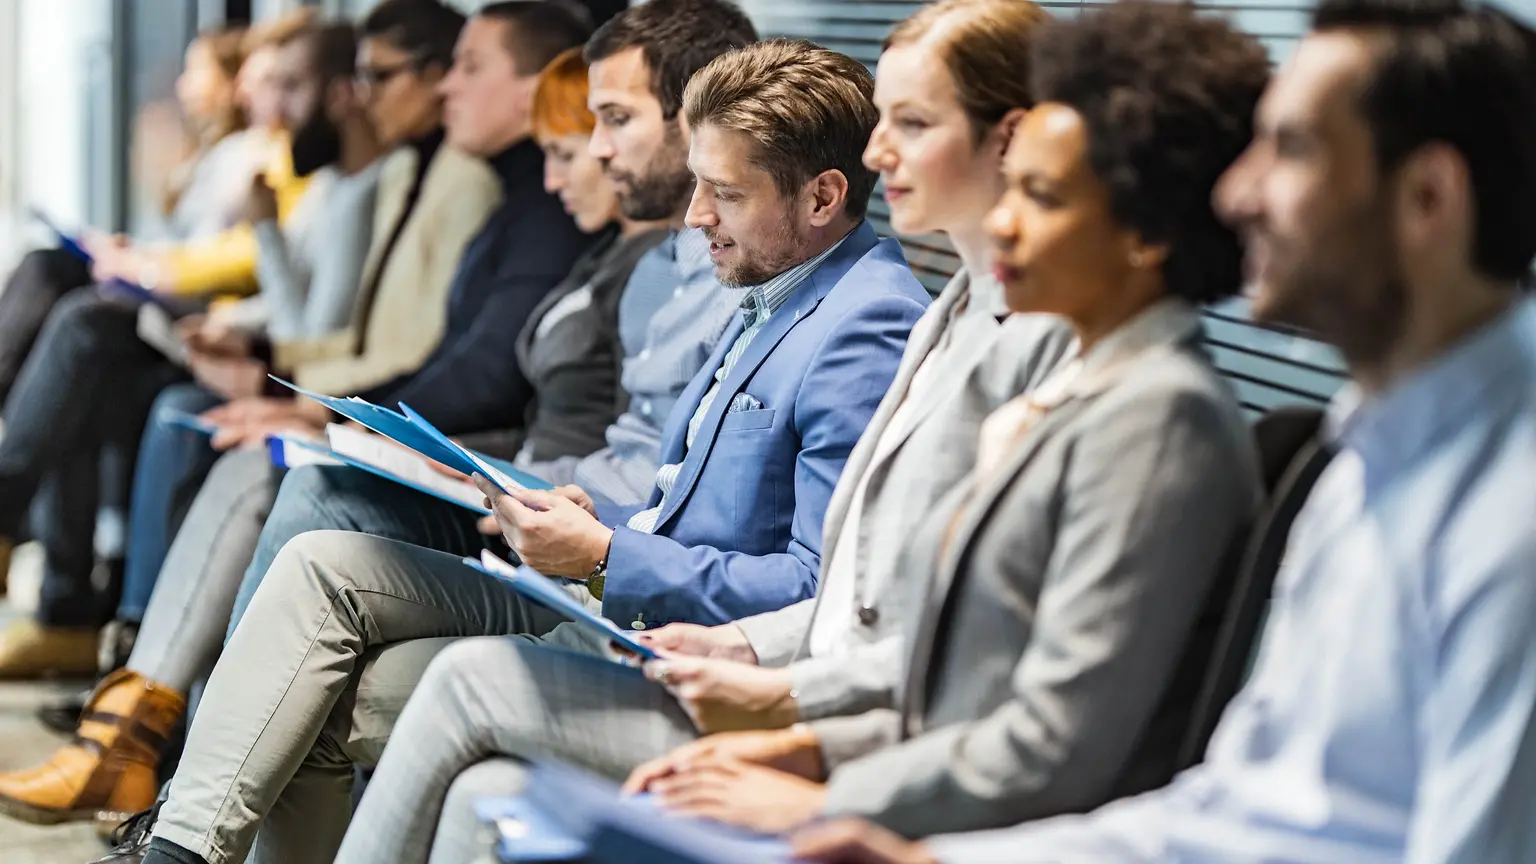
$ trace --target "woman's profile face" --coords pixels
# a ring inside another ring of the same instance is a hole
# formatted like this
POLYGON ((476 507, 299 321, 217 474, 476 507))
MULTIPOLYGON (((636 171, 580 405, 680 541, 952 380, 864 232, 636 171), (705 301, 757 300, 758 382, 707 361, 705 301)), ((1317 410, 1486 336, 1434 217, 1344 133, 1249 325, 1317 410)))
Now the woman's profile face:
POLYGON ((569 213, 582 231, 589 233, 596 232, 619 216, 619 205, 615 188, 603 170, 602 165, 588 150, 590 135, 568 134, 559 136, 539 136, 539 142, 545 153, 545 190, 559 197, 565 210, 569 213))
POLYGON ((235 99, 235 83, 220 67, 212 50, 204 40, 196 40, 187 48, 183 70, 176 82, 176 94, 185 114, 193 121, 205 122, 215 120, 232 105, 235 99))
POLYGON ((1094 172, 1089 157, 1089 135, 1085 121, 1073 108, 1057 103, 1037 105, 1020 124, 1004 159, 1005 192, 985 223, 994 244, 994 274, 1005 289, 1007 305, 1013 311, 1058 314, 1080 323, 1093 323, 1104 310, 1114 307, 1116 296, 1125 290, 1135 268, 1129 263, 1136 240, 1135 233, 1121 226, 1112 214, 1109 192, 1094 172))
POLYGON ((889 48, 880 56, 873 102, 881 113, 864 155, 865 166, 880 173, 894 229, 903 235, 973 232, 997 200, 1002 149, 1001 136, 989 129, 979 140, 974 125, 962 106, 954 80, 929 40, 889 48))

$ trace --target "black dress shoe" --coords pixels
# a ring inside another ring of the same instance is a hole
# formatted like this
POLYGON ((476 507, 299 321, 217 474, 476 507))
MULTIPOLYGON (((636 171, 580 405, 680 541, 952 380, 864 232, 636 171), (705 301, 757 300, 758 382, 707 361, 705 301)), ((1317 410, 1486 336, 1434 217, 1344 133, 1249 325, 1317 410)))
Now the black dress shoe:
POLYGON ((157 818, 160 805, 158 801, 152 808, 133 815, 118 826, 109 839, 112 850, 104 857, 99 859, 91 864, 138 864, 142 862, 148 850, 151 839, 151 833, 157 818))
POLYGON ((73 735, 76 731, 86 702, 92 690, 85 690, 78 693, 63 697, 37 708, 36 715, 39 721, 50 730, 65 735, 73 735))

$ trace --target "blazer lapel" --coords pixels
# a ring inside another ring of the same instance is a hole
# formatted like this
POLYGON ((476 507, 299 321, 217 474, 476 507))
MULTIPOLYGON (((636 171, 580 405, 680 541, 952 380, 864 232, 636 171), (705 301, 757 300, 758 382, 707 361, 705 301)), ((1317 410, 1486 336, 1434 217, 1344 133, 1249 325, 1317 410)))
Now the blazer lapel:
MULTIPOLYGON (((823 537, 823 555, 830 555, 841 535, 855 489, 863 476, 873 465, 880 438, 885 434, 897 410, 905 400, 917 370, 926 359, 944 332, 952 310, 965 291, 964 272, 956 276, 936 300, 909 338, 908 346, 894 380, 888 397, 884 399, 850 454, 842 475, 850 482, 839 482, 829 503, 823 537)), ((900 438, 905 441, 915 423, 909 422, 900 438)), ((930 388, 930 396, 935 391, 943 388, 930 388)))
POLYGON ((687 445, 687 430, 692 417, 706 392, 714 382, 714 376, 732 345, 744 330, 744 317, 739 310, 733 317, 715 346, 709 359, 681 393, 669 418, 661 452, 661 465, 676 464, 684 461, 689 449, 687 445), (681 410, 684 405, 688 407, 686 413, 681 410))
POLYGON ((968 482, 973 492, 958 505, 959 521, 947 542, 941 544, 927 598, 921 609, 920 623, 914 632, 902 705, 903 734, 911 734, 926 710, 927 684, 932 662, 936 659, 936 639, 949 610, 949 600, 966 553, 980 527, 1015 480, 1028 466, 1054 434, 1080 412, 1091 399, 1073 398, 1041 417, 1009 457, 991 477, 982 478, 973 474, 968 482))
MULTIPOLYGON (((844 275, 875 246, 879 239, 866 221, 843 241, 842 245, 807 277, 757 334, 721 384, 717 395, 700 425, 692 447, 687 447, 681 474, 657 522, 658 532, 674 516, 692 492, 731 402, 789 332, 812 313, 821 300, 840 282, 844 275)), ((709 366, 709 374, 698 376, 693 383, 700 386, 697 395, 686 403, 696 407, 713 380, 731 346, 744 330, 744 317, 738 313, 736 321, 721 341, 709 366)), ((685 439, 687 423, 685 419, 679 439, 685 439)))

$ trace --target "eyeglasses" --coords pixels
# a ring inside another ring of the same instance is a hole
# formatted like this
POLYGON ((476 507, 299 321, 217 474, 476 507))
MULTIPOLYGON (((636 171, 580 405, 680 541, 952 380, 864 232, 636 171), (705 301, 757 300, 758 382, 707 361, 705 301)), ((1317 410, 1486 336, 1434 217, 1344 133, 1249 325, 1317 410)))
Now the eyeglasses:
POLYGON ((359 67, 356 72, 356 79, 359 85, 371 87, 380 87, 402 73, 415 70, 417 64, 413 61, 407 61, 390 67, 359 67))

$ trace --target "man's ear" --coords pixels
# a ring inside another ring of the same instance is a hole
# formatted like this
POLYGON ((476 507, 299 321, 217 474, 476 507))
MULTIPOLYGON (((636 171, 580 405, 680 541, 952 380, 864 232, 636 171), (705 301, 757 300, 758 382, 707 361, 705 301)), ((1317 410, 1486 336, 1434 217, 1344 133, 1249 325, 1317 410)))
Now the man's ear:
POLYGON ((1442 242, 1450 235, 1462 233, 1470 243, 1470 226, 1474 217, 1469 173, 1464 159, 1451 147, 1440 144, 1428 144, 1405 158, 1396 172, 1396 219, 1399 236, 1406 246, 1415 248, 1442 242))
POLYGON ((847 210, 849 187, 848 179, 840 170, 830 169, 821 173, 808 182, 806 189, 809 199, 809 222, 814 227, 825 227, 847 210))

